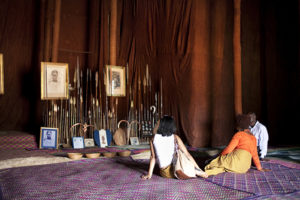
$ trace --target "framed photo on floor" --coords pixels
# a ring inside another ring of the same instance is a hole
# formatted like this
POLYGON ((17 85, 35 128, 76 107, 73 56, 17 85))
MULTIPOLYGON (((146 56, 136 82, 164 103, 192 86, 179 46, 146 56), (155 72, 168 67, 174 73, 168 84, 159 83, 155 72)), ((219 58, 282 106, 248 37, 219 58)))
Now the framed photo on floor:
POLYGON ((68 65, 69 64, 65 63, 42 62, 41 63, 41 98, 42 100, 61 99, 68 99, 69 95, 69 84, 68 65))
POLYGON ((106 65, 105 82, 106 88, 106 92, 107 96, 116 96, 122 97, 126 96, 126 80, 125 67, 121 66, 106 65))
POLYGON ((139 141, 138 137, 130 137, 130 141, 131 145, 139 145, 139 141))
POLYGON ((0 94, 4 94, 4 73, 3 58, 3 54, 0 53, 0 94))
POLYGON ((57 149, 58 147, 58 128, 42 127, 40 129, 40 148, 43 149, 57 149))
POLYGON ((80 149, 84 148, 84 138, 82 137, 74 137, 72 138, 73 148, 76 149, 80 149))
POLYGON ((94 139, 92 138, 86 138, 85 137, 84 142, 85 147, 94 147, 95 145, 94 139))

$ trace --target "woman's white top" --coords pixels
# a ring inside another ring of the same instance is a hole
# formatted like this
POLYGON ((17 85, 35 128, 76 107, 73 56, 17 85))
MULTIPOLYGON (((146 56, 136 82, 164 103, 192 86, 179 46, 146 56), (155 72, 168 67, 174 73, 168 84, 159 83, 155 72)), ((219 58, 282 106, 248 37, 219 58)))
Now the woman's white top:
POLYGON ((173 157, 175 150, 174 138, 174 134, 173 134, 170 136, 164 136, 164 137, 160 134, 155 134, 153 142, 154 149, 157 160, 160 168, 164 168, 168 166, 172 163, 173 157))

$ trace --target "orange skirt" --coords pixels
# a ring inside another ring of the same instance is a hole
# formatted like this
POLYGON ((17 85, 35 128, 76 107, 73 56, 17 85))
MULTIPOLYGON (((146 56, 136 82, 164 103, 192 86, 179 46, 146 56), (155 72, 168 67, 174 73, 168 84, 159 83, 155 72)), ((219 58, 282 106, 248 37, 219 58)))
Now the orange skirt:
POLYGON ((241 149, 235 149, 235 150, 228 154, 219 156, 213 160, 206 166, 205 167, 205 171, 209 176, 212 175, 216 175, 220 173, 226 172, 241 173, 245 173, 250 169, 251 165, 252 156, 251 155, 248 151, 241 149))

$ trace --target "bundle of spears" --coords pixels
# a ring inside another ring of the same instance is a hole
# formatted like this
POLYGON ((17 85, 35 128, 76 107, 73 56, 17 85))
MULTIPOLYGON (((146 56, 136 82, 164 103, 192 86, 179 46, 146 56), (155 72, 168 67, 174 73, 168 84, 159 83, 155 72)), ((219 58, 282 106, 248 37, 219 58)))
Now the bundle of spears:
MULTIPOLYGON (((72 125, 79 123, 92 125, 97 130, 103 129, 108 130, 112 133, 116 132, 118 120, 118 99, 109 104, 108 98, 113 98, 107 96, 102 90, 102 82, 104 78, 101 81, 98 71, 94 72, 87 68, 85 72, 79 67, 79 61, 77 57, 77 65, 75 69, 72 83, 69 83, 69 99, 61 100, 50 100, 46 101, 43 116, 43 120, 44 126, 59 128, 59 144, 70 144, 71 138, 77 136, 82 136, 82 131, 75 127, 71 129, 72 125)), ((131 81, 129 81, 128 64, 127 66, 126 81, 129 92, 126 99, 128 107, 128 122, 135 121, 139 122, 131 128, 130 137, 138 137, 141 143, 145 143, 149 142, 149 137, 153 135, 152 131, 155 124, 162 114, 163 108, 162 81, 160 78, 159 88, 160 92, 154 92, 152 88, 151 78, 149 74, 148 64, 146 67, 146 71, 144 75, 141 74, 141 69, 136 75, 131 77, 131 81), (143 81, 141 81, 141 77, 143 77, 143 81), (141 126, 139 129, 137 125, 141 126), (133 98, 134 94, 136 98, 133 98)), ((89 138, 93 138, 93 129, 89 129, 85 136, 89 138)), ((104 71, 101 77, 105 77, 104 71)))

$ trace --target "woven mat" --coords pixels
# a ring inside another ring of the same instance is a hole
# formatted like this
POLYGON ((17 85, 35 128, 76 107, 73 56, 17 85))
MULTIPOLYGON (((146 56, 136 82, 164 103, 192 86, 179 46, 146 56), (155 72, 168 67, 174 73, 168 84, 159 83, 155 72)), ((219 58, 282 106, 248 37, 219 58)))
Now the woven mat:
POLYGON ((300 175, 299 164, 290 164, 293 168, 287 167, 281 164, 269 162, 262 162, 262 168, 272 169, 268 172, 261 172, 254 169, 250 169, 247 174, 228 173, 224 173, 214 176, 208 178, 207 180, 218 185, 236 190, 248 192, 260 196, 264 196, 276 194, 286 194, 295 192, 300 191, 300 175))
POLYGON ((0 149, 14 149, 33 148, 37 148, 36 139, 34 135, 22 132, 10 131, 8 132, 1 132, 0 135, 0 149))
POLYGON ((246 174, 241 174, 225 173, 206 179, 199 178, 187 180, 166 179, 159 176, 156 168, 153 176, 151 180, 141 180, 140 176, 147 172, 149 160, 134 161, 129 158, 116 157, 110 158, 88 159, 63 163, 38 166, 14 168, 4 170, 0 170, 0 185, 4 199, 267 199, 294 199, 299 198, 300 184, 300 170, 296 167, 290 168, 277 163, 263 163, 263 167, 272 169, 272 172, 259 172, 255 170, 251 170, 246 174))

